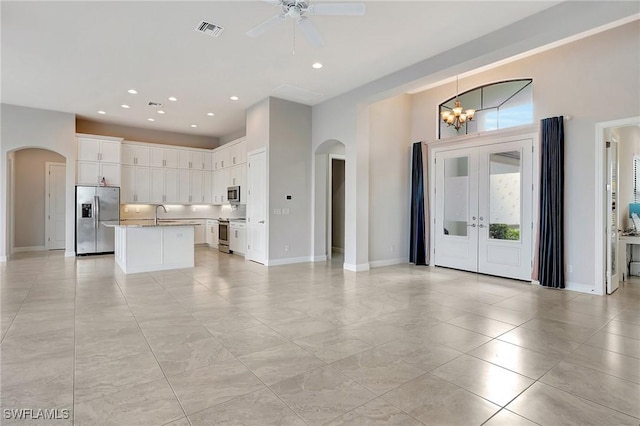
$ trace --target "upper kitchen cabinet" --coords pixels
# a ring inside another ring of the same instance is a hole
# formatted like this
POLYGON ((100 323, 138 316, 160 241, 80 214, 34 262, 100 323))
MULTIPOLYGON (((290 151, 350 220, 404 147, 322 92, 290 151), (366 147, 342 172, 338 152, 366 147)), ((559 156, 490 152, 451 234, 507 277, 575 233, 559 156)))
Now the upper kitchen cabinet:
POLYGON ((203 150, 179 150, 179 168, 183 169, 204 170, 211 170, 211 161, 210 152, 203 150))
POLYGON ((150 149, 148 146, 125 143, 123 143, 121 149, 121 164, 126 165, 133 165, 142 166, 146 167, 150 165, 150 149))
POLYGON ((162 148, 154 146, 150 148, 150 163, 151 167, 157 167, 178 168, 179 158, 179 150, 171 148, 162 148))
POLYGON ((243 141, 235 144, 230 147, 229 150, 230 157, 229 162, 230 160, 230 166, 234 166, 239 164, 246 163, 246 143, 243 138, 243 141))
POLYGON ((99 137, 91 137, 79 136, 77 146, 77 176, 76 183, 83 185, 95 185, 120 186, 121 139, 103 139, 99 137))
POLYGON ((121 140, 115 140, 97 139, 80 137, 78 140, 78 161, 99 161, 111 163, 120 163, 121 140))

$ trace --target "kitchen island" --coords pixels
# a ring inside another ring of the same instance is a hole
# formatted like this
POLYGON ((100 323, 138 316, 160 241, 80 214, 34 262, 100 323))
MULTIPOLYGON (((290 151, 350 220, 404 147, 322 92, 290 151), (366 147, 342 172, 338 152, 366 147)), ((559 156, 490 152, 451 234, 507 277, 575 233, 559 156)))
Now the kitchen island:
POLYGON ((118 222, 103 222, 104 226, 115 227, 115 260, 117 264, 124 273, 128 274, 194 267, 194 225, 188 225, 179 223, 139 224, 122 224, 118 222))

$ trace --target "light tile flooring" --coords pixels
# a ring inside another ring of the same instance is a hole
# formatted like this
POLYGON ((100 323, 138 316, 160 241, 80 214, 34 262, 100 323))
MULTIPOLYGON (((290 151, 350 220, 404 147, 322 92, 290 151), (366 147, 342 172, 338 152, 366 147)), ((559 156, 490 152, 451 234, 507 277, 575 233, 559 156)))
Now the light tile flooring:
POLYGON ((194 269, 125 276, 116 268, 112 256, 66 259, 59 252, 23 254, 1 266, 1 424, 150 425, 204 425, 223 424, 274 425, 562 425, 636 425, 640 424, 640 281, 629 281, 612 296, 605 297, 545 289, 518 282, 443 269, 398 265, 355 274, 341 270, 336 264, 302 264, 268 268, 200 247, 194 269), (21 421, 7 419, 7 409, 69 409, 69 419, 21 421))

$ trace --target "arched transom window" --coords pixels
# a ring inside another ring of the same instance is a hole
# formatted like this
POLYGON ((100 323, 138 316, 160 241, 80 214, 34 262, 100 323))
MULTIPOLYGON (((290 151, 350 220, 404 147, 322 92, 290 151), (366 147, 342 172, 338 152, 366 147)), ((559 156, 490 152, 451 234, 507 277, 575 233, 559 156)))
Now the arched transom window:
MULTIPOLYGON (((464 109, 476 109, 475 115, 472 121, 468 121, 458 130, 439 119, 439 140, 460 135, 506 128, 533 123, 533 90, 532 79, 519 79, 494 83, 474 88, 457 96, 464 109)), ((456 100, 455 96, 439 105, 439 113, 453 109, 456 100)))

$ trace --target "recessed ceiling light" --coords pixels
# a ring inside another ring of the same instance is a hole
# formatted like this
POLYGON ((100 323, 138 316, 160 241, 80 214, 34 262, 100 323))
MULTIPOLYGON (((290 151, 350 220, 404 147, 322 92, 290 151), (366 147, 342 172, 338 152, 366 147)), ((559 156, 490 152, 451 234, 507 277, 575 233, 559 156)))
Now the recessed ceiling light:
POLYGON ((178 100, 176 97, 172 96, 167 99, 173 102, 174 102, 178 100))
POLYGON ((98 112, 98 113, 103 115, 107 113, 106 112, 102 110, 96 112, 98 112))
POLYGON ((235 101, 239 100, 240 99, 236 96, 232 96, 231 95, 230 100, 235 101))
POLYGON ((312 64, 312 67, 315 69, 321 69, 323 66, 323 64, 318 62, 316 62, 312 64))
POLYGON ((195 128, 198 126, 195 124, 191 124, 190 126, 191 128, 195 128))
POLYGON ((147 120, 151 122, 154 122, 156 120, 153 118, 148 118, 147 120))
POLYGON ((130 89, 129 88, 128 93, 133 94, 138 94, 138 92, 134 89, 130 89))
POLYGON ((211 112, 208 112, 207 115, 210 116, 214 116, 215 114, 211 112))
POLYGON ((125 109, 129 109, 130 107, 129 105, 123 104, 120 106, 125 109))
POLYGON ((162 110, 158 110, 157 113, 160 114, 165 114, 165 111, 162 110))

